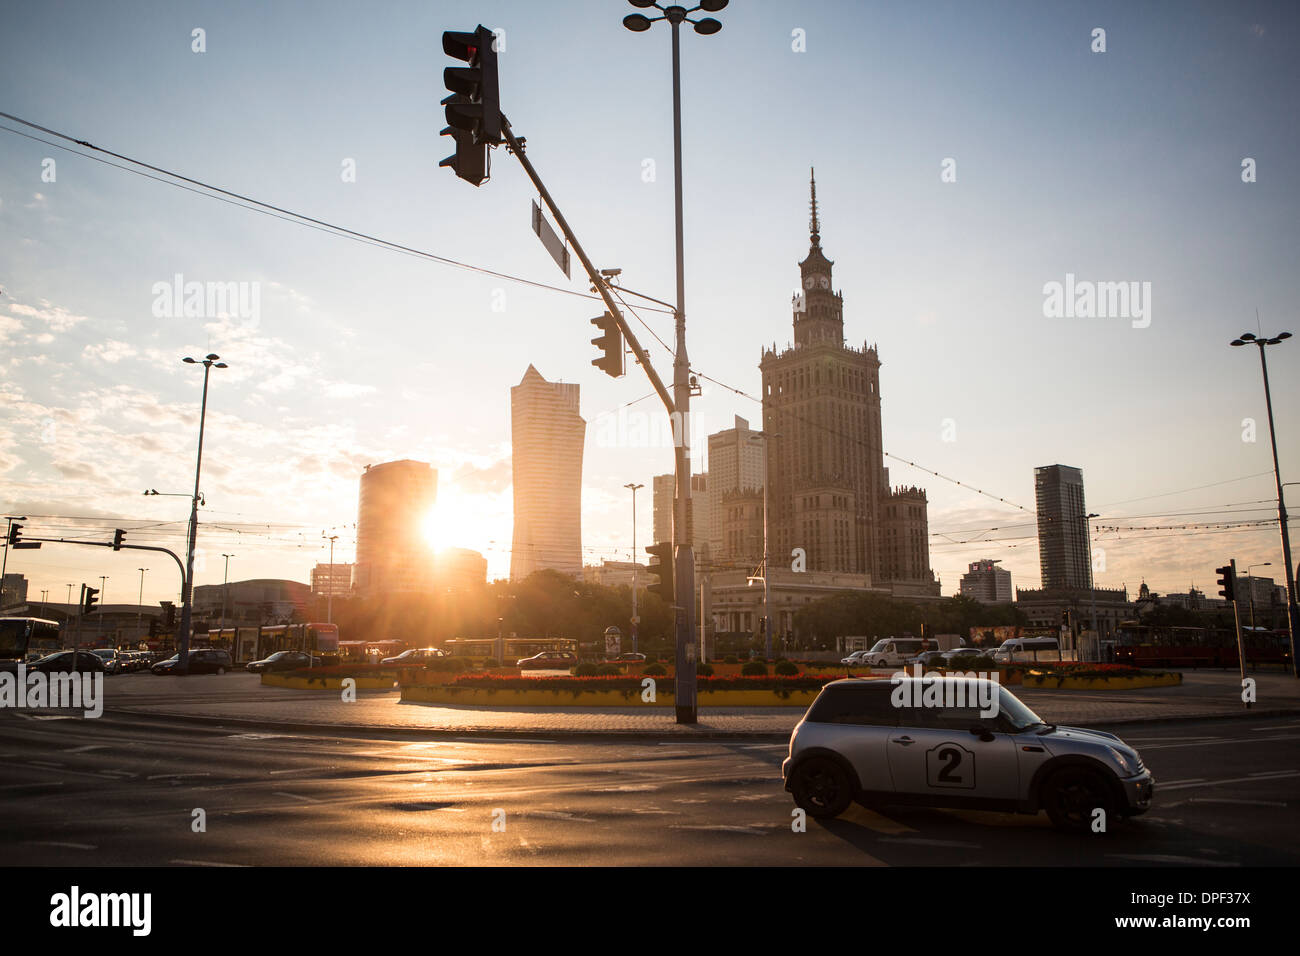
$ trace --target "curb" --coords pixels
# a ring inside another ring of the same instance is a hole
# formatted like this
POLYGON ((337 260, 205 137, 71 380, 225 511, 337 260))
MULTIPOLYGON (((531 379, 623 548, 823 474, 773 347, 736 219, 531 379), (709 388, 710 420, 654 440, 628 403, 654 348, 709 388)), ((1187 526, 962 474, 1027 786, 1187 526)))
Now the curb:
MULTIPOLYGON (((105 715, 122 716, 155 721, 179 721, 208 725, 302 733, 319 736, 395 736, 442 740, 470 738, 495 739, 561 739, 592 742, 611 739, 619 741, 688 742, 693 740, 773 742, 786 743, 790 738, 790 731, 678 730, 674 731, 620 730, 588 730, 525 728, 497 729, 484 728, 448 729, 378 725, 337 725, 145 711, 106 709, 105 715)), ((1140 718, 1126 718, 1090 723, 1095 728, 1203 721, 1300 716, 1300 708, 1246 709, 1241 712, 1140 718)))

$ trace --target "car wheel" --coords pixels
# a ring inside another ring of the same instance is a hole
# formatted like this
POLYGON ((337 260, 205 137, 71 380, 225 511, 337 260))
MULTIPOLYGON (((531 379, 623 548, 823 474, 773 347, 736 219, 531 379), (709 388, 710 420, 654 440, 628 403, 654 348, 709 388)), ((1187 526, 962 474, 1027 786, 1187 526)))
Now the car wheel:
POLYGON ((223 675, 226 673, 226 669, 222 666, 218 666, 216 670, 216 675, 223 675))
POLYGON ((1113 798, 1101 773, 1083 768, 1067 768, 1053 774, 1044 784, 1042 802, 1053 824, 1058 828, 1072 830, 1087 830, 1092 823, 1094 811, 1099 808, 1105 811, 1107 820, 1115 816, 1113 798))
POLYGON ((852 785, 848 774, 840 764, 827 757, 812 757, 797 765, 791 783, 791 789, 796 805, 815 818, 832 818, 841 814, 852 801, 852 785))

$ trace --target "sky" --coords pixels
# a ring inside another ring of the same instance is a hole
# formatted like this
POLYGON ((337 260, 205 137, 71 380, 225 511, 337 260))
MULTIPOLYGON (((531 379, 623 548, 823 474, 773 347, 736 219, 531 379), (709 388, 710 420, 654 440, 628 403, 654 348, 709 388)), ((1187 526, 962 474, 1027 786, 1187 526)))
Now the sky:
MULTIPOLYGON (((491 181, 476 189, 437 164, 452 151, 441 112, 444 29, 499 28, 502 108, 596 266, 622 268, 623 285, 665 300, 674 295, 671 67, 667 25, 634 35, 619 23, 633 8, 618 0, 564 2, 66 3, 7 5, 0 17, 0 110, 135 159, 317 218, 552 289, 405 255, 245 209, 28 138, 64 142, 4 119, 0 138, 0 507, 28 517, 26 534, 107 539, 116 523, 136 542, 183 548, 203 373, 180 358, 217 352, 230 368, 211 372, 204 447, 197 584, 245 578, 306 578, 337 534, 335 561, 351 560, 359 476, 365 464, 412 457, 439 470, 435 544, 483 551, 493 578, 508 574, 511 520, 509 391, 532 362, 547 379, 579 383, 588 432, 583 479, 584 560, 631 557, 630 482, 640 482, 638 546, 651 543, 650 478, 671 470, 671 449, 641 440, 658 409, 640 369, 614 381, 594 368, 587 281, 561 274, 530 228, 531 183, 505 149, 494 150, 491 181), (163 288, 181 282, 244 283, 250 307, 224 315, 169 314, 163 288)), ((808 245, 808 174, 816 166, 822 242, 843 295, 846 340, 879 348, 885 449, 892 482, 928 489, 933 568, 950 595, 971 560, 999 558, 1020 587, 1038 585, 1032 469, 1057 462, 1082 468, 1096 532, 1098 586, 1214 591, 1214 567, 1232 558, 1282 579, 1277 526, 1212 526, 1276 516, 1267 422, 1257 351, 1227 347, 1241 331, 1295 331, 1300 162, 1296 120, 1300 15, 1290 3, 806 3, 733 0, 716 36, 682 35, 686 312, 691 366, 727 386, 758 395, 760 349, 792 340, 790 301, 808 245), (1045 286, 1068 278, 1149 288, 1145 316, 1047 315, 1045 286)), ((51 544, 12 555, 34 598, 107 575, 108 602, 135 601, 143 564, 145 601, 175 599, 180 578, 164 556, 51 544)), ((1300 481, 1300 341, 1268 349, 1282 474, 1300 481)), ((696 435, 762 417, 758 402, 707 381, 694 406, 696 435)), ((670 338, 671 316, 638 309, 659 336, 670 338)), ((634 323, 664 376, 668 354, 634 323)))

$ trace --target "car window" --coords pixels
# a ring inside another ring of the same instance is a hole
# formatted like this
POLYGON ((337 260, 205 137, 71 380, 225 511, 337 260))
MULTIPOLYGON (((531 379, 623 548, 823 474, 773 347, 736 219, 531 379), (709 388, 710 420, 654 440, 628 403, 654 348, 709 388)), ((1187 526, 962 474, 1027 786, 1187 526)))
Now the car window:
POLYGON ((892 705, 888 685, 840 685, 826 688, 814 702, 805 719, 813 722, 878 726, 894 726, 896 721, 895 709, 892 705))

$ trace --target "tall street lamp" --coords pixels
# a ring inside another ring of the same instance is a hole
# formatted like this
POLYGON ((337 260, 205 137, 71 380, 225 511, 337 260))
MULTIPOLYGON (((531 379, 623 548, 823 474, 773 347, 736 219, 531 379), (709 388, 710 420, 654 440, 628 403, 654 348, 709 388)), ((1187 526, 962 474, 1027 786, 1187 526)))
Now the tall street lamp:
POLYGON ((327 586, 327 623, 332 623, 332 596, 334 580, 334 560, 333 556, 335 543, 339 535, 327 536, 322 531, 322 536, 327 538, 330 543, 329 574, 327 586))
POLYGON ((634 653, 638 651, 638 637, 639 623, 637 590, 638 586, 638 555, 636 541, 636 491, 644 486, 643 484, 629 483, 623 486, 632 491, 632 517, 633 521, 632 538, 633 575, 632 592, 632 608, 631 627, 632 649, 634 653))
POLYGON ((140 574, 140 582, 137 609, 137 639, 141 638, 142 620, 142 602, 144 575, 150 569, 144 568, 139 568, 140 574))
POLYGON ((1295 576, 1292 562, 1288 528, 1288 521, 1283 494, 1283 483, 1280 476, 1274 422, 1265 351, 1265 346, 1276 345, 1291 337, 1291 332, 1282 332, 1270 338, 1258 337, 1248 332, 1230 342, 1231 347, 1239 347, 1250 343, 1258 345, 1265 392, 1278 503, 1279 522, 1287 589, 1287 613, 1293 676, 1300 677, 1296 659, 1297 643, 1297 632, 1300 628, 1300 617, 1295 590, 1295 576))
POLYGON ((676 721, 682 724, 694 724, 698 716, 693 652, 694 610, 694 559, 691 536, 688 532, 688 511, 690 492, 690 457, 689 410, 691 387, 685 332, 682 153, 681 144, 680 24, 689 21, 700 35, 716 34, 721 28, 720 22, 710 17, 692 21, 688 15, 697 11, 716 12, 726 7, 729 0, 705 0, 690 9, 677 5, 661 6, 653 0, 628 0, 637 8, 656 8, 662 15, 651 18, 639 13, 626 16, 622 23, 632 32, 644 32, 661 19, 671 25, 674 146, 676 269, 675 346, 673 388, 673 413, 677 420, 675 431, 675 488, 673 538, 675 560, 676 628, 676 670, 677 678, 676 721))
MULTIPOLYGON (((237 555, 222 553, 224 559, 223 582, 221 620, 220 628, 224 630, 226 621, 228 589, 228 576, 229 560, 237 555)), ((235 646, 232 641, 232 648, 235 646)))
POLYGON ((1101 648, 1101 642, 1096 613, 1095 592, 1095 583, 1093 567, 1094 562, 1092 552, 1090 520, 1100 516, 1095 513, 1088 513, 1084 519, 1086 527, 1086 538, 1088 545, 1088 575, 1090 591, 1090 597, 1093 638, 1096 643, 1095 654, 1098 661, 1102 661, 1101 648))
MULTIPOLYGON (((178 670, 183 672, 187 669, 192 617, 193 570, 197 531, 197 511, 200 499, 199 491, 209 374, 213 366, 223 369, 228 367, 226 363, 220 362, 217 354, 208 354, 201 362, 204 368, 204 374, 194 488, 192 498, 187 551, 186 570, 182 596, 181 634, 178 643, 178 670)), ((182 361, 187 364, 197 364, 199 361, 187 356, 182 361)))
POLYGON ((751 440, 761 441, 763 449, 763 547, 762 568, 764 592, 764 607, 763 620, 765 647, 765 658, 770 660, 772 656, 770 590, 769 510, 768 479, 769 445, 770 439, 782 437, 778 434, 761 431, 751 436, 751 440))
POLYGON ((1250 595, 1250 625, 1253 633, 1255 628, 1254 597, 1255 590, 1251 574, 1251 570, 1255 567, 1271 566, 1271 562, 1264 562, 1247 566, 1247 578, 1250 595))

